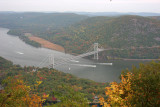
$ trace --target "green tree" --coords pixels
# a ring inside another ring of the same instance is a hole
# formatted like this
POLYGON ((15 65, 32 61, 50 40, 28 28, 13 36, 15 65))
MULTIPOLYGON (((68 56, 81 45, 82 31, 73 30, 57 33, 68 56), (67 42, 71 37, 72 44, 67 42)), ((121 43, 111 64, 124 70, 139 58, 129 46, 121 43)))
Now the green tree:
MULTIPOLYGON (((89 100, 88 102, 87 98, 85 98, 85 94, 82 93, 73 89, 72 87, 64 85, 63 85, 58 88, 62 88, 64 90, 62 94, 62 92, 60 93, 56 91, 58 90, 54 91, 53 90, 54 97, 55 97, 60 100, 60 102, 51 106, 51 107, 88 107, 89 103, 88 105, 89 100)), ((50 106, 46 106, 49 107, 50 107, 50 106)))
POLYGON ((141 63, 139 68, 133 67, 132 70, 124 70, 121 76, 121 81, 120 83, 112 82, 110 87, 106 87, 106 94, 108 97, 108 99, 104 100, 104 98, 100 98, 101 104, 105 107, 112 106, 131 107, 158 107, 160 104, 160 71, 159 73, 160 67, 160 62, 156 63, 157 62, 151 62, 147 64, 142 64, 141 63))

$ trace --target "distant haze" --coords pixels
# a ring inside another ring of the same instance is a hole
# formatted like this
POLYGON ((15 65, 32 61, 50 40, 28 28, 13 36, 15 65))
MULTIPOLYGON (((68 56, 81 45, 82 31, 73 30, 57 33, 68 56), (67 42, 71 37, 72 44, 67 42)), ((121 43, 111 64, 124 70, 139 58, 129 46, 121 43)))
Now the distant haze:
POLYGON ((0 0, 0 11, 49 11, 54 12, 52 11, 63 12, 71 11, 74 12, 149 12, 160 13, 160 0, 110 0, 112 1, 108 0, 0 0))

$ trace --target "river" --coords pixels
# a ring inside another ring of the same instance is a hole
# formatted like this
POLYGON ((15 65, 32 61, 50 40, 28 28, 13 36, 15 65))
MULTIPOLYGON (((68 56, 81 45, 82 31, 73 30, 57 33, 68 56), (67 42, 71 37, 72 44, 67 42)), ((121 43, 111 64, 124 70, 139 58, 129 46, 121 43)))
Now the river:
MULTIPOLYGON (((55 59, 55 61, 59 61, 63 59, 72 57, 72 55, 67 54, 60 52, 44 48, 36 48, 25 43, 16 36, 12 36, 7 34, 7 32, 10 30, 5 28, 0 28, 0 56, 4 57, 6 59, 11 61, 15 64, 18 64, 22 66, 35 66, 44 67, 48 65, 49 61, 46 60, 46 61, 47 62, 42 65, 39 64, 51 54, 53 54, 55 59)), ((57 67, 55 68, 66 73, 70 73, 76 76, 81 78, 85 78, 93 80, 97 82, 104 82, 119 81, 119 77, 121 73, 122 70, 128 68, 130 69, 133 64, 137 66, 140 62, 144 63, 144 61, 133 61, 113 60, 109 60, 106 62, 102 62, 105 63, 111 63, 114 65, 108 65, 102 64, 97 61, 93 61, 81 58, 82 59, 74 60, 76 61, 73 60, 57 67)))

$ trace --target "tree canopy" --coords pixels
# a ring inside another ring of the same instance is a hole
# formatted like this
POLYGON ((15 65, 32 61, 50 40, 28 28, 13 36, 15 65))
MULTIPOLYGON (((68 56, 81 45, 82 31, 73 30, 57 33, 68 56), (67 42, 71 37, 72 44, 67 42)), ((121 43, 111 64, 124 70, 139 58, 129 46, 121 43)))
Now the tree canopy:
POLYGON ((110 87, 106 87, 106 91, 105 92, 107 97, 109 97, 105 100, 102 96, 102 98, 100 98, 101 104, 105 107, 113 106, 124 107, 158 107, 160 104, 160 66, 160 62, 156 63, 157 62, 152 62, 146 65, 141 63, 139 68, 133 67, 132 70, 124 70, 124 71, 121 76, 121 82, 119 83, 114 82, 110 83, 110 87))

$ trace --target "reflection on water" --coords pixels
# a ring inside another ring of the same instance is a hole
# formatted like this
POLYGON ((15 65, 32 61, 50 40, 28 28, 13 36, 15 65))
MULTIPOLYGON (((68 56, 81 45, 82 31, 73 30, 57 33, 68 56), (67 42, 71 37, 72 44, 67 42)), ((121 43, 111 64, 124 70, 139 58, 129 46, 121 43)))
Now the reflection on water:
MULTIPOLYGON (((18 64, 22 66, 36 66, 40 65, 41 61, 42 61, 49 56, 47 55, 54 54, 55 60, 55 61, 59 61, 66 58, 71 57, 73 56, 66 54, 48 49, 42 48, 36 48, 29 45, 20 40, 18 37, 7 35, 8 29, 0 28, 0 56, 12 61, 14 64, 18 64)), ((122 69, 129 68, 131 68, 132 64, 136 65, 137 66, 139 62, 140 61, 126 61, 114 60, 110 60, 106 62, 100 64, 100 63, 96 61, 92 61, 84 59, 80 58, 82 59, 75 60, 71 60, 71 61, 57 67, 55 68, 63 72, 70 73, 79 77, 84 78, 90 79, 98 82, 102 82, 119 81, 119 77, 122 69), (113 63, 111 64, 104 64, 106 63, 113 63)), ((40 66, 42 67, 47 66, 48 66, 49 61, 45 61, 47 62, 40 66)))

